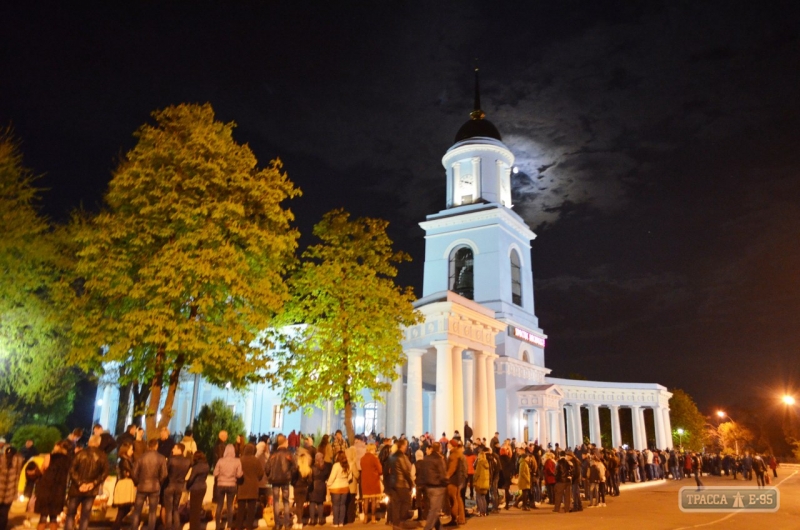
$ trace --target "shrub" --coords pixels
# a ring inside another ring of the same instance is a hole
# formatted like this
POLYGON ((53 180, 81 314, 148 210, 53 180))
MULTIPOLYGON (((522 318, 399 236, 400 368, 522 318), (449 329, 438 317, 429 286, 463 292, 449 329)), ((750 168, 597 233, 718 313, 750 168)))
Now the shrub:
POLYGON ((205 453, 210 463, 214 463, 213 450, 218 438, 219 431, 224 430, 229 433, 229 443, 233 442, 238 434, 244 434, 244 423, 240 416, 233 413, 223 400, 215 399, 210 403, 203 406, 200 411, 194 424, 194 438, 200 451, 205 453))
POLYGON ((15 430, 14 434, 11 440, 12 445, 18 449, 23 448, 27 440, 33 440, 36 448, 41 453, 47 453, 51 452, 55 444, 62 439, 62 433, 56 428, 51 426, 37 425, 30 424, 21 426, 15 430))

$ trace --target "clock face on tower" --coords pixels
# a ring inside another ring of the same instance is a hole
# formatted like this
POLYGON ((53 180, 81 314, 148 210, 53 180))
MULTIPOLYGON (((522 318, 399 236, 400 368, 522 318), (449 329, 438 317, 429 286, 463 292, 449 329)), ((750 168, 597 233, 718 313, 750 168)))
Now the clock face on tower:
POLYGON ((472 185, 473 183, 473 176, 469 174, 465 175, 461 175, 460 180, 461 184, 466 185, 472 185))

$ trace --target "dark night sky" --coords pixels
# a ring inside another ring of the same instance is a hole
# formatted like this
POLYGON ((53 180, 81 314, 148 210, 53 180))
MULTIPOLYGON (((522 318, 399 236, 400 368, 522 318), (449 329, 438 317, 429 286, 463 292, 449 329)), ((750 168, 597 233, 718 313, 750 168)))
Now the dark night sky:
POLYGON ((539 235, 533 244, 537 315, 549 339, 545 358, 557 377, 577 371, 590 379, 657 382, 689 391, 702 407, 746 405, 749 388, 768 396, 800 381, 800 19, 796 2, 564 1, 562 2, 261 2, 235 6, 204 3, 109 2, 76 8, 67 2, 0 7, 0 123, 13 123, 29 167, 44 175, 44 211, 59 221, 80 204, 95 211, 119 156, 134 145, 132 133, 157 108, 182 102, 211 102, 221 120, 237 122, 236 140, 249 143, 263 164, 278 155, 304 196, 291 205, 305 234, 325 211, 342 205, 354 213, 389 218, 394 239, 416 259, 402 271, 401 281, 421 290, 424 241, 416 223, 444 207, 445 177, 440 160, 471 108, 473 59, 481 58, 483 108, 517 158, 520 173, 514 177, 515 207, 539 235))

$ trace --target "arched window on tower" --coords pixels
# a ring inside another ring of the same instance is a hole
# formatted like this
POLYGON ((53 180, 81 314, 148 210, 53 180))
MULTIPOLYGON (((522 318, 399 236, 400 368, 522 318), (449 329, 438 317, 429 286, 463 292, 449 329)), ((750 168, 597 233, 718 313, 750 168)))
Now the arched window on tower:
POLYGON ((472 249, 467 246, 460 246, 453 250, 450 256, 449 277, 449 286, 450 290, 466 298, 472 300, 474 295, 474 274, 473 270, 474 262, 474 257, 472 249))
POLYGON ((512 250, 510 258, 511 270, 511 284, 512 302, 518 306, 522 306, 522 293, 521 270, 521 264, 519 256, 516 250, 512 250))
POLYGON ((521 360, 524 362, 528 363, 530 362, 529 355, 527 351, 523 351, 522 353, 521 360))

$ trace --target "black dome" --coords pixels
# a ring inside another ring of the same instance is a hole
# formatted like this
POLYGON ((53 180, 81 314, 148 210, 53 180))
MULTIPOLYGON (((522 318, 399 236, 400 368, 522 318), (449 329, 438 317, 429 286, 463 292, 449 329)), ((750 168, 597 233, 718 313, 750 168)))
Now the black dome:
POLYGON ((470 119, 460 128, 455 137, 455 143, 469 138, 480 137, 487 137, 502 141, 501 135, 495 126, 489 121, 485 119, 470 119))

